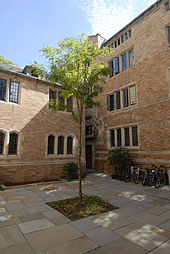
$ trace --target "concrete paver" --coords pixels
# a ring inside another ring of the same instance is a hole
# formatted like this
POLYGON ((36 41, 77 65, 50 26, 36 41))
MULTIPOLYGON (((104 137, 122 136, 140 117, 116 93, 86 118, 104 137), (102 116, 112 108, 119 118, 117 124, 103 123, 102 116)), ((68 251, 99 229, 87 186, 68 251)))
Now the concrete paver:
POLYGON ((44 218, 45 219, 33 220, 35 221, 26 222, 18 224, 18 226, 23 234, 26 234, 37 231, 44 229, 50 228, 56 225, 53 224, 48 220, 44 218))

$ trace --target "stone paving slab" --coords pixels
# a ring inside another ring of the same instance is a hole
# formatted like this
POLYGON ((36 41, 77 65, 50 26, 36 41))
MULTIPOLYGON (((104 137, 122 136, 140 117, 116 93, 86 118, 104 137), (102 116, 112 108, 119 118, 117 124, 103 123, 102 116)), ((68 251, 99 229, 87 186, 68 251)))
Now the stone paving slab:
POLYGON ((33 206, 28 208, 25 208, 25 210, 27 213, 31 215, 31 214, 44 212, 45 211, 46 211, 53 209, 48 206, 49 205, 44 204, 40 204, 42 205, 33 206))
MULTIPOLYGON (((26 241, 22 234, 16 225, 11 226, 5 227, 0 228, 0 249, 1 249, 12 246, 18 244, 23 243, 27 242, 26 241)), ((7 254, 7 252, 5 253, 7 254)))
POLYGON ((82 237, 84 235, 79 231, 77 230, 72 226, 68 224, 64 224, 62 225, 53 227, 48 229, 42 230, 36 232, 30 233, 25 235, 25 237, 32 248, 35 252, 46 251, 50 249, 54 248, 60 245, 78 238, 82 237))
POLYGON ((151 225, 146 225, 145 227, 141 228, 141 227, 134 224, 129 224, 131 225, 128 225, 119 229, 115 230, 116 233, 124 237, 135 244, 140 246, 144 249, 148 251, 150 251, 155 248, 162 244, 163 242, 167 241, 167 238, 156 233, 152 231, 152 227, 149 226, 151 225))
POLYGON ((160 227, 170 232, 170 220, 169 220, 164 223, 160 225, 160 227))
POLYGON ((150 213, 154 215, 158 215, 158 216, 162 214, 167 211, 169 211, 167 210, 169 209, 164 206, 153 206, 152 208, 145 210, 145 212, 150 213))
POLYGON ((30 215, 29 213, 29 215, 21 216, 18 218, 22 221, 20 222, 27 222, 36 220, 45 218, 45 216, 41 213, 35 213, 30 215))
POLYGON ((51 222, 57 226, 67 223, 71 222, 71 220, 65 216, 61 216, 51 219, 50 220, 51 222))
POLYGON ((166 212, 161 214, 160 216, 162 217, 170 220, 170 210, 166 211, 166 212))
POLYGON ((50 228, 56 225, 53 224, 48 220, 44 218, 45 219, 41 219, 28 222, 18 224, 18 226, 23 234, 26 234, 30 233, 44 229, 50 228))
POLYGON ((157 248, 150 252, 150 254, 166 254, 170 253, 170 240, 166 242, 161 245, 157 248))
POLYGON ((84 236, 82 237, 64 244, 52 249, 46 251, 47 254, 55 254, 59 253, 64 254, 81 254, 89 252, 89 251, 94 249, 98 247, 98 245, 87 237, 88 236, 84 236))
POLYGON ((34 253, 30 247, 27 243, 21 243, 23 244, 18 244, 14 246, 9 247, 4 249, 0 249, 0 254, 34 254, 34 253))
POLYGON ((70 224, 82 232, 84 232, 88 231, 92 229, 100 226, 101 225, 97 223, 92 221, 90 218, 84 218, 86 219, 81 219, 70 223, 70 224))
POLYGON ((43 215, 49 219, 54 219, 58 217, 63 216, 63 214, 62 214, 56 210, 53 209, 53 210, 42 212, 43 215))
POLYGON ((124 238, 120 238, 112 242, 89 252, 91 254, 145 254, 146 252, 146 250, 145 250, 139 246, 129 241, 124 238))
POLYGON ((119 238, 120 236, 117 234, 107 229, 102 227, 97 227, 99 228, 95 228, 86 232, 85 231, 85 235, 86 235, 92 240, 101 246, 110 242, 119 238))

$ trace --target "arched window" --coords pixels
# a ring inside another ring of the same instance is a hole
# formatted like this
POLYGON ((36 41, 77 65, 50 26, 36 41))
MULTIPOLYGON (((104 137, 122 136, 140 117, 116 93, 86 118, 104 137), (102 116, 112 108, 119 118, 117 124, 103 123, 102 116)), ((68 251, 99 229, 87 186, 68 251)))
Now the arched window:
POLYGON ((48 155, 53 154, 54 154, 54 149, 55 137, 53 135, 49 135, 48 138, 48 155))
POLYGON ((72 154, 73 152, 73 138, 72 137, 68 137, 67 140, 67 154, 72 154))
POLYGON ((58 154, 64 154, 64 137, 63 136, 59 136, 58 139, 58 154))
POLYGON ((18 134, 16 133, 11 133, 9 139, 9 143, 8 154, 11 155, 16 155, 17 153, 18 139, 18 134))
POLYGON ((0 133, 0 155, 3 155, 4 151, 4 146, 5 134, 1 132, 0 133))

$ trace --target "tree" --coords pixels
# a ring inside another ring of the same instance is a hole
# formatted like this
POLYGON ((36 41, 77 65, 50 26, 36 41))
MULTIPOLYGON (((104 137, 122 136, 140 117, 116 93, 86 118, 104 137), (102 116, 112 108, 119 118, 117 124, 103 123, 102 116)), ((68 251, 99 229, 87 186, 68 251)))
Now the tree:
MULTIPOLYGON (((71 109, 73 119, 75 120, 79 127, 79 136, 78 169, 79 191, 79 197, 82 201, 82 185, 81 180, 82 164, 81 160, 82 154, 82 133, 83 127, 85 123, 85 110, 100 105, 96 98, 102 90, 101 84, 105 81, 106 77, 110 74, 110 68, 102 63, 101 59, 112 52, 107 48, 100 49, 97 43, 92 43, 89 39, 85 39, 83 34, 77 38, 68 38, 63 41, 59 43, 57 49, 49 46, 42 49, 44 55, 48 61, 49 65, 46 71, 46 79, 52 82, 58 82, 64 90, 61 94, 64 98, 76 97, 77 109, 71 109)), ((57 105, 54 104, 54 101, 50 101, 54 111, 62 107, 61 102, 57 105)))
POLYGON ((2 56, 0 56, 0 63, 3 64, 15 64, 11 61, 6 59, 2 56))
POLYGON ((129 166, 133 164, 133 158, 131 152, 123 147, 118 147, 113 149, 108 152, 108 159, 110 163, 110 165, 115 166, 120 174, 121 174, 122 179, 123 179, 125 172, 129 166))

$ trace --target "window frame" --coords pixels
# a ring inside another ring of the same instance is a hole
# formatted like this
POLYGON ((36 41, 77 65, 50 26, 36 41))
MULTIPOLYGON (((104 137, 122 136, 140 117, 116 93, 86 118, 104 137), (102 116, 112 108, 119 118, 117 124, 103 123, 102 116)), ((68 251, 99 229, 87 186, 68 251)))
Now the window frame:
POLYGON ((132 47, 128 52, 128 56, 129 60, 128 58, 129 62, 129 68, 133 67, 135 65, 134 54, 134 50, 132 47), (131 58, 132 56, 133 60, 131 62, 131 58), (132 52, 132 54, 129 53, 132 52))
POLYGON ((11 80, 10 79, 9 90, 9 102, 12 103, 19 104, 19 86, 20 86, 19 82, 18 82, 11 80), (17 84, 18 84, 17 91, 16 89, 17 93, 17 100, 16 101, 11 99, 10 97, 11 95, 11 87, 12 83, 17 84))
POLYGON ((59 135, 61 136, 58 136, 57 140, 58 142, 57 151, 57 155, 64 155, 65 143, 65 137, 63 135, 59 135), (61 151, 59 147, 60 143, 59 140, 61 137, 63 142, 62 145, 62 149, 61 151))
MULTIPOLYGON (((7 102, 7 80, 6 79, 0 78, 0 86, 1 86, 1 81, 5 81, 5 96, 4 96, 4 99, 1 99, 1 96, 0 96, 0 101, 4 101, 4 102, 7 102)), ((3 83, 4 86, 4 83, 3 83)), ((3 88, 3 87, 2 87, 3 88)), ((2 89, 3 90, 3 89, 2 89)))
POLYGON ((19 138, 19 134, 15 132, 10 132, 9 135, 9 139, 8 150, 8 154, 9 156, 14 155, 14 156, 18 155, 18 150, 19 138), (15 146, 16 152, 12 152, 9 150, 14 148, 10 147, 11 143, 10 145, 11 137, 11 135, 16 135, 17 139, 16 137, 16 143, 15 144, 16 148, 15 146))
POLYGON ((122 53, 122 72, 126 70, 127 70, 127 53, 126 51, 123 55, 122 53), (125 65, 126 63, 126 67, 125 65), (125 59, 124 60, 124 58, 125 58, 125 59))
POLYGON ((67 155, 73 155, 73 140, 74 140, 72 136, 68 136, 67 139, 67 155), (71 141, 71 152, 69 151, 69 147, 70 148, 68 143, 70 139, 71 141))
POLYGON ((47 156, 54 156, 55 152, 55 136, 53 134, 49 134, 47 140, 47 156), (53 137, 53 144, 52 151, 53 151, 51 154, 50 149, 51 143, 49 147, 49 138, 52 137, 53 137))

